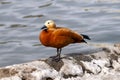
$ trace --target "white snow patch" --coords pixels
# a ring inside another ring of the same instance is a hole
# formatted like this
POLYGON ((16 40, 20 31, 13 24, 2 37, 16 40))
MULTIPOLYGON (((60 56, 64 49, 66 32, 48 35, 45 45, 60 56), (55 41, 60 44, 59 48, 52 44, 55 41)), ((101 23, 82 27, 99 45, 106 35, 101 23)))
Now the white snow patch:
POLYGON ((92 73, 97 74, 101 71, 101 67, 92 61, 93 62, 81 61, 84 65, 86 69, 91 71, 92 73))
POLYGON ((61 69, 60 72, 61 73, 63 73, 67 75, 69 74, 76 75, 83 75, 83 72, 82 67, 75 62, 71 60, 63 60, 64 64, 61 69))
POLYGON ((17 76, 10 76, 12 77, 1 78, 0 80, 21 80, 21 78, 17 76))
POLYGON ((36 77, 36 80, 40 80, 46 77, 50 77, 55 79, 55 78, 59 76, 57 75, 59 75, 57 71, 53 69, 43 69, 45 70, 36 71, 32 73, 33 74, 31 75, 36 77))

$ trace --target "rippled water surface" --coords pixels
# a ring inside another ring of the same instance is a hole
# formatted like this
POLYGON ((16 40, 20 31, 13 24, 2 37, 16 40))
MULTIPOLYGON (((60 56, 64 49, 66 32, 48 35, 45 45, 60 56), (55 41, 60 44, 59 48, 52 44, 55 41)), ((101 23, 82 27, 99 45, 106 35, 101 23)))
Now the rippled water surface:
MULTIPOLYGON (((0 66, 3 66, 15 64, 26 62, 34 60, 51 56, 56 54, 56 49, 51 48, 47 48, 43 46, 39 43, 38 34, 39 36, 40 29, 44 24, 45 21, 49 19, 55 20, 55 21, 57 25, 67 27, 80 33, 82 33, 86 34, 90 36, 92 40, 87 42, 92 43, 116 43, 120 42, 120 0, 0 0, 0 66)), ((78 53, 87 49, 88 46, 85 44, 80 44, 82 45, 77 44, 73 44, 68 46, 63 49, 62 54, 78 52, 78 53)))

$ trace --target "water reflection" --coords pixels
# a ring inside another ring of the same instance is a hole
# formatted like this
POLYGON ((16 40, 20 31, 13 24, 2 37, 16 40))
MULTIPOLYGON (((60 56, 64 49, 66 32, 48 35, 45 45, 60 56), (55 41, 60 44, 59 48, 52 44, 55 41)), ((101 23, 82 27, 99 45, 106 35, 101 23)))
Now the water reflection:
POLYGON ((29 15, 22 17, 25 18, 35 18, 35 17, 39 18, 45 16, 43 15, 29 15))
POLYGON ((1 4, 10 4, 12 2, 3 1, 1 0, 0 3, 1 4))
POLYGON ((43 5, 39 6, 39 8, 42 8, 47 7, 53 4, 52 3, 52 2, 48 3, 47 3, 43 5))

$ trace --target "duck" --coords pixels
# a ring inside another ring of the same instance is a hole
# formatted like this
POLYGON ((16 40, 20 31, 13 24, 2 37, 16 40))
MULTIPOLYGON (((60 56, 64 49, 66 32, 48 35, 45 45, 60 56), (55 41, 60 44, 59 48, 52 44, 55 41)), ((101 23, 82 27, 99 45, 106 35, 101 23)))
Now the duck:
POLYGON ((70 45, 68 44, 81 43, 88 43, 84 40, 86 39, 91 40, 89 36, 88 35, 80 34, 70 29, 65 27, 61 27, 57 26, 55 22, 52 20, 47 20, 46 22, 45 20, 44 26, 40 29, 42 30, 39 35, 39 39, 42 45, 46 46, 47 47, 52 47, 57 49, 57 54, 58 55, 54 56, 53 60, 55 60, 59 61, 61 58, 61 54, 62 48, 65 48, 63 47, 70 45))

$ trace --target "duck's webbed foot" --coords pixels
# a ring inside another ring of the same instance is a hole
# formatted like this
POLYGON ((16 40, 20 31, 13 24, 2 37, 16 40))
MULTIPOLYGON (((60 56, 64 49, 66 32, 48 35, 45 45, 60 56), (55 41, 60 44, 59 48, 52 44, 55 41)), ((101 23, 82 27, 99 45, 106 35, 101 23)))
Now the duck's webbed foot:
POLYGON ((55 55, 57 56, 53 56, 49 57, 53 59, 51 60, 54 61, 59 62, 61 59, 60 55, 55 55))

